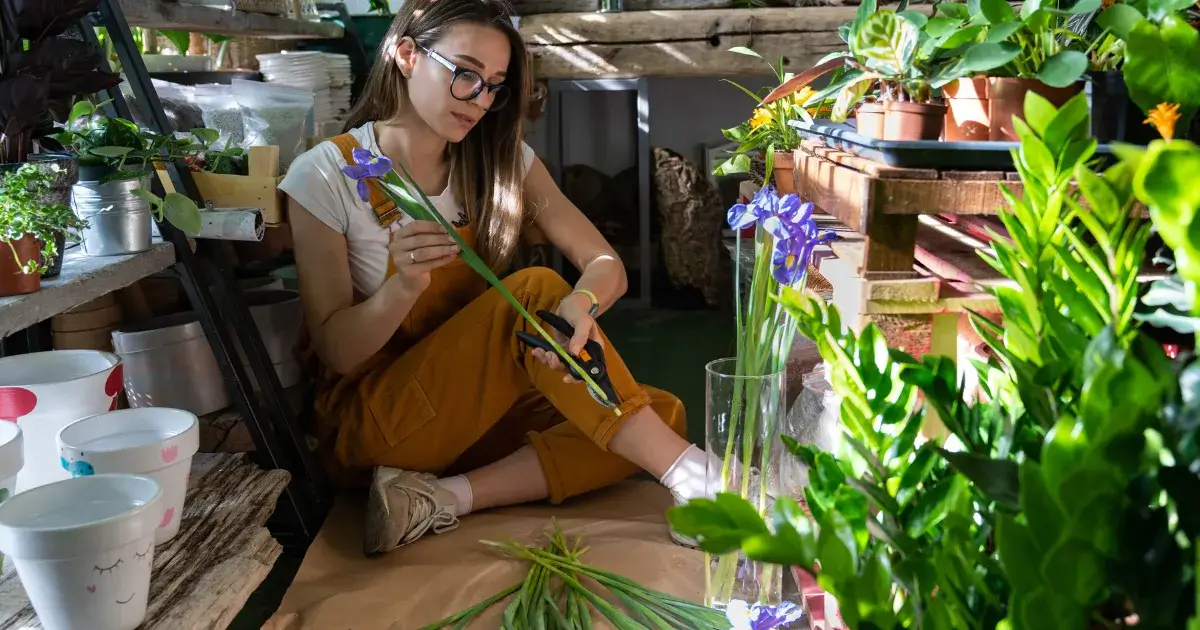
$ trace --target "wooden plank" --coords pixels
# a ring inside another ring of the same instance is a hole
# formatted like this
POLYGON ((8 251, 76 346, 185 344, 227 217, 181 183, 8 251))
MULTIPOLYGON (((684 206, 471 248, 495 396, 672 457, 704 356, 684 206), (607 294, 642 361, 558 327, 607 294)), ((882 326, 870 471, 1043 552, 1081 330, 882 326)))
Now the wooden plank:
POLYGON ((343 27, 333 23, 291 19, 255 13, 232 11, 211 7, 181 4, 159 0, 119 0, 120 6, 129 25, 162 30, 182 30, 200 33, 276 39, 311 38, 327 38, 334 39, 343 37, 343 27))
POLYGON ((0 298, 0 338, 4 337, 90 301, 113 291, 130 285, 140 279, 167 268, 176 261, 172 244, 160 242, 153 244, 150 250, 137 254, 120 256, 88 257, 77 248, 65 255, 62 271, 58 277, 43 281, 39 291, 28 295, 0 298))
POLYGON ((933 180, 938 179, 939 173, 936 169, 923 169, 894 167, 867 159, 830 147, 819 141, 807 139, 801 141, 801 150, 821 158, 856 170, 877 178, 900 179, 933 180))
MULTIPOLYGON (((253 465, 246 455, 218 454, 199 454, 193 459, 191 477, 179 534, 169 542, 156 548, 155 552, 149 604, 143 629, 224 628, 228 626, 272 568, 282 550, 264 525, 291 476, 284 470, 265 471, 253 465)), ((0 577, 0 630, 33 630, 41 627, 15 572, 11 568, 0 577)))
MULTIPOLYGON (((877 179, 871 183, 873 208, 877 212, 890 215, 912 215, 946 213, 965 215, 994 215, 1006 205, 998 181, 960 181, 944 180, 930 181, 877 179)), ((1004 182, 1017 197, 1024 195, 1022 182, 1004 182)))
POLYGON ((855 7, 803 7, 791 8, 682 10, 674 11, 635 11, 616 13, 555 13, 524 16, 518 26, 535 60, 535 73, 539 78, 562 79, 676 76, 771 75, 771 68, 761 59, 728 52, 734 46, 750 47, 772 61, 783 56, 785 69, 798 71, 814 64, 821 56, 844 47, 836 29, 853 18, 855 7))

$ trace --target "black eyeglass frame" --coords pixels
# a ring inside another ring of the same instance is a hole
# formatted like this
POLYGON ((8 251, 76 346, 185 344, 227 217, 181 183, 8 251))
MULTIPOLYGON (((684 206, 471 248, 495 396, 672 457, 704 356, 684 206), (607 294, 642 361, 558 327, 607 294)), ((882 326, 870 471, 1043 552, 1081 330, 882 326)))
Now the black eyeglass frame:
POLYGON ((493 97, 493 106, 485 109, 490 112, 502 109, 507 105, 511 95, 511 91, 505 83, 494 84, 487 82, 480 73, 472 69, 460 67, 439 53, 418 43, 416 45, 431 58, 452 72, 451 80, 448 87, 453 98, 462 102, 470 102, 479 96, 485 88, 493 97), (454 94, 453 85, 458 78, 467 74, 474 75, 479 78, 479 85, 466 97, 460 97, 454 94), (504 95, 504 99, 498 107, 494 103, 498 93, 504 95), (501 88, 505 92, 500 92, 501 88))

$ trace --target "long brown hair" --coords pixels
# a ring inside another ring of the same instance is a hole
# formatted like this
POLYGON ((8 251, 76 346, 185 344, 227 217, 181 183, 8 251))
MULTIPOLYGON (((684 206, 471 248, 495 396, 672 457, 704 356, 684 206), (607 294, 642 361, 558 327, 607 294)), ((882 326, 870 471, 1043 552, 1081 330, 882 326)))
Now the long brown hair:
POLYGON ((512 94, 506 106, 484 116, 460 143, 450 145, 448 151, 451 164, 451 190, 476 227, 477 253, 496 271, 504 270, 511 263, 523 224, 524 205, 522 140, 524 115, 530 92, 530 76, 524 42, 512 22, 513 9, 507 0, 406 0, 398 11, 383 41, 378 58, 370 72, 358 102, 349 115, 344 132, 372 121, 386 121, 398 115, 407 100, 406 80, 394 62, 395 47, 403 37, 410 37, 426 48, 432 47, 447 29, 458 23, 474 23, 498 28, 510 40, 511 56, 505 82, 512 94))

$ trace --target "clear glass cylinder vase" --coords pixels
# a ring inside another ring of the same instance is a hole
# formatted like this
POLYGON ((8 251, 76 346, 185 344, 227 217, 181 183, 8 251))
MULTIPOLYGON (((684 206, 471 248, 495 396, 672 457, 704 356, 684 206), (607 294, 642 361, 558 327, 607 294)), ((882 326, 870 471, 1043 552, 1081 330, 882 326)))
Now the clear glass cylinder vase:
MULTIPOLYGON (((765 374, 747 374, 751 369, 736 358, 714 360, 706 366, 706 448, 721 458, 722 468, 708 470, 706 481, 708 496, 718 493, 734 493, 745 499, 770 523, 770 512, 782 486, 780 472, 785 450, 779 438, 786 413, 786 384, 784 371, 765 374)), ((722 610, 739 601, 749 604, 779 605, 782 599, 782 567, 751 561, 739 552, 719 556, 707 555, 706 605, 722 610)))

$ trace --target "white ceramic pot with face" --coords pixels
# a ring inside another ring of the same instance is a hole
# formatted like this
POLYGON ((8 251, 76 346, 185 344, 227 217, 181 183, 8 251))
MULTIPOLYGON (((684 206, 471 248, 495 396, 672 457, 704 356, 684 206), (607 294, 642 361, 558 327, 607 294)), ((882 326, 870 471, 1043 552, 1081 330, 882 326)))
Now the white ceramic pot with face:
POLYGON ((69 479, 70 475, 60 466, 56 438, 58 431, 73 421, 105 412, 115 407, 118 394, 124 389, 120 357, 112 353, 87 350, 57 350, 0 358, 0 421, 17 422, 23 433, 24 466, 17 478, 16 491, 20 492, 48 483, 69 479))
POLYGON ((10 557, 33 607, 45 630, 134 630, 145 620, 154 548, 154 538, 161 513, 162 492, 158 483, 149 477, 130 475, 96 475, 43 485, 16 495, 0 505, 0 551, 10 557))
POLYGON ((198 419, 194 414, 179 409, 148 407, 114 411, 82 419, 68 425, 59 432, 58 441, 61 466, 74 477, 114 473, 141 474, 155 479, 162 486, 163 498, 155 543, 160 544, 172 539, 179 530, 192 460, 199 447, 198 419))

